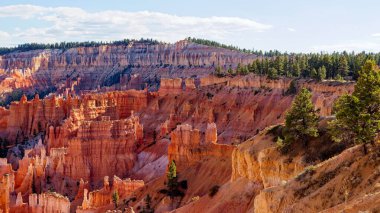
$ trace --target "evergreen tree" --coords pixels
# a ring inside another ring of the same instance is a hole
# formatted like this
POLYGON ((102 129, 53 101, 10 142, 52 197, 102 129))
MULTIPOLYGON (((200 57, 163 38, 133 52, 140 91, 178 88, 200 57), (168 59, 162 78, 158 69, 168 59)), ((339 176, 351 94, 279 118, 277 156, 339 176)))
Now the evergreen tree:
POLYGON ((380 72, 373 60, 368 60, 364 65, 359 73, 359 77, 353 95, 345 95, 338 99, 334 107, 334 111, 336 115, 336 120, 330 122, 330 132, 334 141, 338 142, 343 141, 356 144, 364 144, 364 149, 366 153, 366 143, 374 143, 376 136, 380 129, 380 72))
POLYGON ((326 78, 326 70, 325 66, 323 66, 319 68, 317 74, 317 80, 320 81, 321 81, 326 78))
POLYGON ((145 205, 142 211, 142 213, 154 213, 154 209, 151 206, 152 199, 149 194, 145 197, 144 201, 145 199, 145 205))
POLYGON ((294 77, 299 77, 301 73, 300 67, 299 67, 298 63, 293 63, 292 71, 294 71, 292 73, 294 77))
POLYGON ((310 75, 312 75, 310 77, 314 79, 317 79, 318 78, 318 74, 315 68, 312 68, 310 75))
POLYGON ((334 79, 338 81, 343 81, 343 77, 339 74, 337 74, 334 79))
POLYGON ((263 60, 263 74, 268 74, 270 65, 269 66, 269 62, 268 58, 265 58, 264 62, 263 60))
POLYGON ((178 182, 176 169, 176 165, 173 159, 171 163, 170 163, 167 175, 167 187, 169 192, 169 196, 170 194, 172 198, 173 196, 173 195, 177 189, 178 185, 178 182))
POLYGON ((278 73, 277 69, 276 69, 272 67, 273 68, 269 68, 268 77, 270 79, 277 79, 278 77, 278 73))
POLYGON ((227 72, 229 75, 234 75, 235 73, 231 67, 229 67, 229 70, 228 68, 227 72))
POLYGON ((281 56, 277 56, 279 57, 276 57, 274 64, 274 68, 277 70, 280 75, 284 75, 284 68, 283 57, 281 56))
POLYGON ((311 99, 312 95, 310 91, 306 88, 302 88, 298 95, 295 98, 290 109, 286 115, 284 137, 285 135, 285 139, 283 142, 282 146, 287 147, 293 142, 302 142, 305 146, 310 137, 318 137, 318 129, 317 129, 319 117, 315 109, 311 99))
POLYGON ((258 64, 258 60, 256 60, 253 62, 252 63, 251 67, 250 72, 255 73, 259 74, 257 73, 259 73, 258 64))
POLYGON ((349 69, 348 62, 345 56, 341 56, 339 59, 338 72, 339 75, 343 77, 347 76, 348 74, 349 69))
POLYGON ((113 202, 115 206, 115 210, 118 206, 119 199, 119 195, 117 191, 114 191, 113 195, 112 193, 112 202, 113 202))

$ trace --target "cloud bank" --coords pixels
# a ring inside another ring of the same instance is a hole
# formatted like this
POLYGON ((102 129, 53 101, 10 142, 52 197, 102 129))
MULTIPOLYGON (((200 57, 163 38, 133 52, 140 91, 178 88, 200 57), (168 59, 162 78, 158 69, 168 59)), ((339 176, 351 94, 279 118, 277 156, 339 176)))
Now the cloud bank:
POLYGON ((117 40, 125 38, 152 38, 164 41, 174 42, 189 36, 194 37, 208 38, 222 41, 232 37, 244 34, 252 35, 272 29, 272 25, 257 22, 250 19, 235 17, 206 17, 180 16, 164 13, 145 11, 133 12, 113 10, 100 11, 96 12, 89 12, 80 8, 70 7, 46 7, 31 5, 12 5, 0 7, 0 22, 2 18, 13 19, 19 19, 26 25, 8 30, 0 29, 0 41, 3 46, 13 46, 21 43, 32 42, 86 41, 91 40, 97 41, 104 40, 104 41, 117 40))

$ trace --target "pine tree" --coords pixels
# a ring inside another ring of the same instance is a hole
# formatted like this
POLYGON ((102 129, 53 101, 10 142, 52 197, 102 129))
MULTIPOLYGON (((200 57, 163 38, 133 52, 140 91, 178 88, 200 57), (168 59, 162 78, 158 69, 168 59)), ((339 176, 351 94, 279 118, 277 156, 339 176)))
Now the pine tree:
POLYGON ((219 65, 215 68, 215 75, 220 76, 221 76, 222 73, 221 68, 219 65))
POLYGON ((236 74, 239 75, 242 73, 242 66, 239 62, 236 70, 236 74))
POLYGON ((339 58, 338 73, 341 77, 344 77, 348 75, 349 68, 348 63, 348 62, 345 56, 342 56, 339 58))
POLYGON ((292 70, 293 71, 292 74, 294 77, 299 77, 301 72, 300 68, 298 64, 299 63, 294 62, 296 63, 293 63, 292 70))
POLYGON ((318 74, 315 68, 312 68, 310 75, 311 78, 316 79, 317 79, 318 75, 318 74))
POLYGON ((144 201, 145 199, 145 205, 143 209, 142 213, 154 213, 154 209, 151 206, 152 199, 149 194, 145 197, 144 201))
POLYGON ((293 142, 302 142, 305 146, 310 137, 318 137, 318 121, 319 117, 315 109, 311 99, 312 95, 310 91, 306 88, 302 88, 298 95, 295 98, 292 104, 291 109, 287 112, 286 116, 285 125, 285 129, 284 134, 285 138, 283 146, 287 147, 293 142))
POLYGON ((234 75, 235 73, 231 67, 229 67, 229 70, 228 68, 227 72, 229 75, 234 75))
POLYGON ((118 207, 119 197, 118 191, 114 191, 114 193, 112 195, 112 202, 114 203, 115 207, 115 209, 118 207))
POLYGON ((322 61, 323 65, 326 69, 326 77, 324 78, 332 78, 332 67, 333 67, 332 63, 332 59, 330 55, 326 54, 323 57, 322 61))
POLYGON ((276 58, 274 64, 274 68, 277 70, 280 75, 284 75, 284 68, 283 57, 279 56, 277 57, 276 58))
POLYGON ((273 68, 269 68, 268 77, 270 79, 277 79, 278 77, 278 73, 277 69, 276 69, 272 67, 273 68))
POLYGON ((169 195, 173 196, 174 192, 177 190, 178 184, 176 168, 176 165, 173 159, 171 163, 170 163, 167 175, 167 186, 169 193, 169 195))
POLYGON ((256 60, 253 62, 252 63, 251 67, 250 72, 255 73, 259 74, 257 73, 259 73, 257 62, 258 64, 258 60, 256 60))
POLYGON ((323 66, 319 68, 317 74, 317 80, 320 81, 324 80, 326 77, 326 70, 325 66, 323 66))
POLYGON ((373 60, 368 60, 364 65, 359 73, 359 77, 354 91, 352 95, 345 95, 338 99, 334 106, 334 111, 336 115, 336 120, 330 122, 330 132, 334 141, 338 142, 343 141, 356 144, 364 144, 364 149, 366 153, 366 143, 373 143, 377 134, 380 129, 380 72, 373 60))

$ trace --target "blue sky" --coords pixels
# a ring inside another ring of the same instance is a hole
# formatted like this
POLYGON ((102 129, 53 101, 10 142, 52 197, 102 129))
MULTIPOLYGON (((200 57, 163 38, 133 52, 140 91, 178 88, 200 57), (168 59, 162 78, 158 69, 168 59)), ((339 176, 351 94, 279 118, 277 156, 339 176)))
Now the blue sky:
POLYGON ((239 0, 193 0, 189 1, 169 0, 51 0, 32 1, 0 0, 0 46, 13 46, 21 43, 32 42, 57 42, 61 41, 114 40, 125 38, 152 38, 164 41, 173 42, 189 36, 209 39, 250 49, 254 48, 263 50, 276 49, 283 51, 301 52, 332 51, 371 51, 380 52, 380 23, 377 16, 380 5, 380 1, 370 0, 355 1, 351 0, 286 0, 271 1, 239 0))

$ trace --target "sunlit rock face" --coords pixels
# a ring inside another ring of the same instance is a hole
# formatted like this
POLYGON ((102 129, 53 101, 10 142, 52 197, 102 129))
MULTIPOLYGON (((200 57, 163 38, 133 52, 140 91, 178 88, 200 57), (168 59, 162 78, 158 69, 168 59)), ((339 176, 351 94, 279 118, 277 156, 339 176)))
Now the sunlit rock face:
POLYGON ((188 167, 197 162, 199 162, 203 159, 207 157, 216 158, 230 158, 231 154, 235 147, 230 145, 217 144, 216 128, 215 124, 209 124, 206 132, 206 136, 202 136, 203 134, 197 129, 193 129, 191 125, 186 124, 184 125, 178 125, 176 129, 171 133, 171 142, 169 146, 168 151, 169 161, 175 161, 178 166, 180 170, 188 167))
POLYGON ((5 73, 5 78, 0 78, 0 88, 2 92, 9 92, 17 88, 23 88, 30 87, 43 89, 55 86, 58 89, 70 88, 71 89, 94 89, 99 86, 110 85, 117 79, 116 84, 120 82, 119 77, 128 74, 137 74, 141 76, 143 80, 134 80, 129 84, 123 85, 129 87, 135 85, 136 89, 149 79, 154 80, 157 76, 166 77, 189 77, 193 75, 201 76, 213 72, 216 65, 222 65, 228 67, 231 65, 235 67, 238 63, 246 64, 254 60, 256 56, 220 48, 216 48, 197 44, 186 41, 180 41, 173 44, 151 44, 147 42, 133 42, 128 45, 104 45, 97 47, 81 47, 64 50, 37 50, 25 52, 8 54, 0 56, 0 73, 5 73))
POLYGON ((112 185, 110 185, 109 178, 108 176, 104 177, 103 188, 95 191, 88 192, 88 190, 84 189, 82 205, 77 208, 77 212, 87 212, 92 210, 95 211, 99 208, 112 204, 112 194, 117 192, 120 199, 125 198, 132 195, 133 192, 144 186, 144 181, 127 179, 123 180, 114 175, 112 185))

